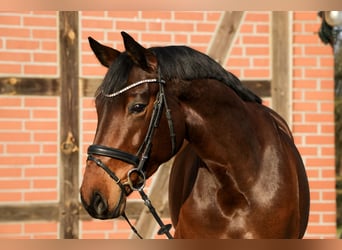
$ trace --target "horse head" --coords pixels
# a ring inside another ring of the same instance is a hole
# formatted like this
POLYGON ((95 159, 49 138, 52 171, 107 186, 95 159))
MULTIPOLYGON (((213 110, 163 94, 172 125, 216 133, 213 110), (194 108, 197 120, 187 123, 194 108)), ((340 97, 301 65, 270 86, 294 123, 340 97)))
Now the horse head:
POLYGON ((82 203, 90 215, 96 218, 103 219, 116 218, 124 213, 127 196, 134 190, 138 190, 143 188, 146 180, 157 170, 160 164, 170 159, 182 145, 185 131, 184 119, 181 113, 174 107, 178 104, 175 100, 165 94, 167 84, 162 75, 156 55, 150 50, 142 46, 126 33, 122 32, 125 50, 121 52, 101 44, 89 37, 90 46, 100 63, 108 69, 105 77, 97 92, 95 101, 98 120, 96 132, 93 144, 88 149, 88 157, 80 191, 82 203))

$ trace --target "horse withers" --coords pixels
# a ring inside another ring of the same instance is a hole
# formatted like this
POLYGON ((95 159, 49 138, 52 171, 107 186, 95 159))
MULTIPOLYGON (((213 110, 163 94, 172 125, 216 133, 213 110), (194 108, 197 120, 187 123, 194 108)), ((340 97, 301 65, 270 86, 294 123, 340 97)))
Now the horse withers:
POLYGON ((260 98, 242 85, 238 79, 208 56, 185 46, 174 46, 145 48, 126 33, 122 32, 125 50, 121 52, 101 44, 89 37, 90 46, 101 64, 108 68, 102 84, 97 91, 95 100, 98 120, 94 142, 88 149, 88 157, 80 191, 82 203, 91 216, 100 219, 109 219, 116 218, 124 214, 127 198, 132 191, 143 189, 146 180, 157 170, 160 165, 175 156, 170 176, 169 191, 169 206, 172 223, 175 228, 175 238, 303 238, 307 226, 309 211, 309 186, 304 166, 286 122, 274 111, 263 105, 260 98))

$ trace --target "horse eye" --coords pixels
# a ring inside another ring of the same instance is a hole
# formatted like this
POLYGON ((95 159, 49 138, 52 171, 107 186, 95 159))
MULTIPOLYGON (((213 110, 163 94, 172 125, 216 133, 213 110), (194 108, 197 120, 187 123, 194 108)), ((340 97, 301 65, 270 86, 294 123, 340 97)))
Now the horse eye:
POLYGON ((141 104, 137 103, 139 104, 133 104, 129 109, 130 112, 133 113, 140 113, 145 110, 146 106, 145 104, 141 104))

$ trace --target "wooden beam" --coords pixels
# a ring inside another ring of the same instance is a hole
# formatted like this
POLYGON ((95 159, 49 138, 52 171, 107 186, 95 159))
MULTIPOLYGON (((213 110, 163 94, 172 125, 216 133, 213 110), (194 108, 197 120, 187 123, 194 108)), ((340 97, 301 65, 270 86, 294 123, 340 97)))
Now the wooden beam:
POLYGON ((255 80, 243 80, 245 81, 241 81, 241 83, 256 94, 261 97, 269 97, 271 96, 270 89, 270 85, 271 85, 270 81, 264 80, 259 80, 261 81, 255 80))
MULTIPOLYGON (((53 96, 60 96, 60 80, 51 78, 42 79, 36 78, 0 78, 0 95, 20 95, 53 96)), ((262 97, 270 97, 270 81, 264 80, 241 80, 241 83, 248 88, 258 95, 262 97)), ((93 97, 95 92, 101 83, 102 79, 90 78, 83 78, 79 80, 81 91, 81 97, 93 97)))
POLYGON ((60 238, 78 238, 79 228, 79 201, 79 186, 78 182, 79 174, 79 96, 79 71, 78 63, 79 59, 78 55, 79 51, 78 12, 66 11, 60 11, 59 16, 60 28, 59 32, 60 46, 60 60, 61 74, 60 79, 61 83, 60 110, 60 141, 62 142, 60 152, 61 171, 60 180, 61 209, 60 220, 60 238))
MULTIPOLYGON (((60 221, 60 204, 56 202, 56 203, 30 204, 26 204, 0 205, 0 222, 7 222, 30 221, 60 221)), ((144 207, 143 200, 129 200, 127 204, 125 212, 129 219, 138 219, 144 207)), ((87 221, 94 219, 84 210, 82 204, 78 203, 79 215, 80 220, 87 221)), ((161 217, 169 218, 169 211, 167 207, 160 213, 161 217)))
POLYGON ((291 80, 292 70, 291 66, 292 62, 292 50, 291 41, 290 37, 292 32, 290 18, 291 12, 283 11, 273 11, 272 14, 272 79, 271 86, 272 108, 278 113, 289 123, 291 122, 291 86, 291 80))
POLYGON ((12 205, 4 205, 0 206, 0 222, 28 221, 34 221, 38 220, 47 221, 59 221, 59 203, 54 203, 52 204, 34 204, 12 205))
POLYGON ((97 78, 89 79, 84 78, 80 79, 80 84, 82 87, 82 96, 87 97, 94 97, 96 91, 101 84, 103 79, 97 78))
POLYGON ((54 96, 58 96, 60 93, 60 83, 58 79, 50 78, 52 79, 30 78, 6 77, 2 77, 4 78, 0 78, 0 95, 35 95, 54 96))
MULTIPOLYGON (((258 95, 262 97, 270 97, 270 81, 264 80, 241 80, 242 85, 246 86, 248 88, 258 95)), ((102 79, 98 79, 94 78, 95 79, 90 79, 82 78, 84 79, 80 79, 80 84, 82 87, 82 96, 87 97, 93 97, 98 87, 100 86, 102 79)))
POLYGON ((239 11, 226 11, 223 15, 219 24, 217 30, 210 46, 208 50, 207 54, 215 60, 222 65, 225 63, 225 60, 234 42, 243 18, 245 12, 239 11))

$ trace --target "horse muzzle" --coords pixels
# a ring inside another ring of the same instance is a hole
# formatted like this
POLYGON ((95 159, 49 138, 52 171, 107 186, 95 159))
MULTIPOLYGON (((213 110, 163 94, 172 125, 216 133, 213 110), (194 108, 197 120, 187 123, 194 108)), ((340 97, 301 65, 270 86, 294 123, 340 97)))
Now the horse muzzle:
POLYGON ((125 195, 121 192, 120 197, 118 201, 115 206, 116 207, 111 208, 108 200, 104 198, 102 194, 98 192, 94 192, 94 193, 91 198, 89 203, 85 201, 85 200, 81 194, 81 198, 82 204, 91 217, 98 219, 111 219, 120 217, 124 212, 126 205, 126 199, 125 195))
POLYGON ((81 201, 83 206, 89 214, 93 217, 97 219, 109 219, 116 218, 122 215, 124 212, 126 204, 126 199, 127 195, 131 192, 127 185, 122 184, 120 180, 101 160, 91 156, 89 156, 88 159, 86 171, 85 170, 83 181, 80 190, 81 201), (110 174, 109 175, 112 179, 108 179, 104 174, 104 179, 95 178, 99 176, 103 176, 103 169, 110 174), (116 180, 113 182, 112 180, 116 180))

